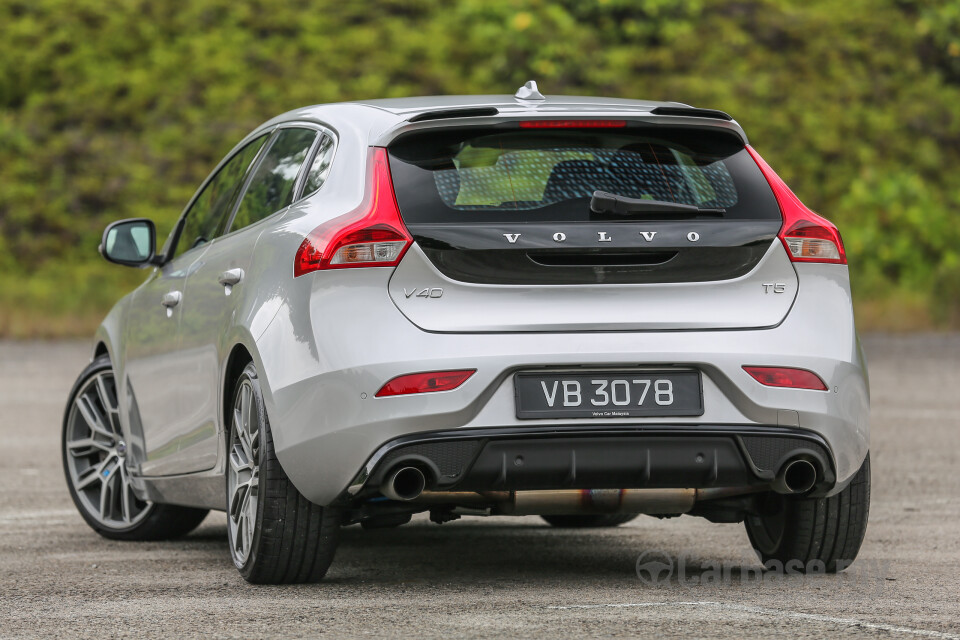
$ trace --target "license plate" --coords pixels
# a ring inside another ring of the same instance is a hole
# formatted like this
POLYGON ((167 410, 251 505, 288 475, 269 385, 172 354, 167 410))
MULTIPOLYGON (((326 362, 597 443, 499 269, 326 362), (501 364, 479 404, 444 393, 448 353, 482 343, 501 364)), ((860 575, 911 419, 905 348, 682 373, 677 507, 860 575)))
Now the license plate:
POLYGON ((698 371, 608 371, 591 373, 519 373, 514 377, 518 419, 551 418, 610 418, 668 416, 699 416, 703 414, 701 378, 698 371))

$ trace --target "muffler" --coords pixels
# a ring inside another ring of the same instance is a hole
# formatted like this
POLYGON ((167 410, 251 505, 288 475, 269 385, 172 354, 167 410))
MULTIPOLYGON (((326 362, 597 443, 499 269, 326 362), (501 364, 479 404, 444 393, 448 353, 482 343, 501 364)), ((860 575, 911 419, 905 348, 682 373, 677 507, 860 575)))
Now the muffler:
POLYGON ((417 467, 399 467, 389 474, 380 487, 381 493, 388 498, 399 501, 409 501, 417 499, 424 491, 427 479, 423 472, 417 467))
POLYGON ((802 494, 813 488, 816 483, 818 475, 817 468, 809 460, 802 458, 796 458, 783 465, 772 486, 773 490, 781 494, 802 494))

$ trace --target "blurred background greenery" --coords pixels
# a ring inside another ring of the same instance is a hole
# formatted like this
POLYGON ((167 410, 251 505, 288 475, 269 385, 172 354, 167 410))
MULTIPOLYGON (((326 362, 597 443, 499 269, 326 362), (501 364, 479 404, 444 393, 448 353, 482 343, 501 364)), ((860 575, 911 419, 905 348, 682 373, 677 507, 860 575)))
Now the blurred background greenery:
POLYGON ((142 271, 108 265, 95 253, 102 229, 111 220, 138 215, 153 218, 164 236, 197 186, 218 160, 251 128, 278 113, 306 104, 366 98, 459 93, 509 93, 533 77, 546 94, 602 95, 678 101, 731 112, 746 129, 754 145, 807 204, 839 224, 849 253, 860 328, 911 329, 960 326, 960 179, 960 2, 923 0, 563 0, 373 0, 369 1, 227 0, 0 0, 0 336, 33 337, 88 334, 115 300, 145 277, 142 271))

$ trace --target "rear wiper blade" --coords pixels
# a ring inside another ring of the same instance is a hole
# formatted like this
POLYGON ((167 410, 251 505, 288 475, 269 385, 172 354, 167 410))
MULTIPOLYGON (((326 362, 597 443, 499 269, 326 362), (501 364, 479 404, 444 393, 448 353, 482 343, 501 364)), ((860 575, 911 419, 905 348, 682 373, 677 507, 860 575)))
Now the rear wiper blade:
POLYGON ((593 213, 630 217, 640 214, 672 214, 679 217, 710 216, 721 216, 727 211, 723 208, 703 208, 692 205, 648 199, 637 199, 601 191, 595 191, 590 201, 590 208, 593 213))

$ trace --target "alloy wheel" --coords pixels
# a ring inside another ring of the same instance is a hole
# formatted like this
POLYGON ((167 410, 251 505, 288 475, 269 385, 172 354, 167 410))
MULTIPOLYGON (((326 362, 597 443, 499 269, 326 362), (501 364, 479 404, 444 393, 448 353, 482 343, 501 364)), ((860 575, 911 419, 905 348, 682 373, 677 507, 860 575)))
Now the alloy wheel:
POLYGON ((130 476, 125 464, 127 448, 122 438, 119 421, 119 412, 114 375, 110 369, 93 374, 81 387, 75 396, 68 416, 64 445, 68 477, 83 509, 99 524, 110 529, 120 530, 132 527, 145 518, 151 510, 152 503, 141 500, 133 492, 130 476))
POLYGON ((234 402, 229 452, 228 485, 228 525, 230 529, 231 552, 238 567, 242 567, 248 559, 253 543, 259 498, 260 438, 260 418, 254 406, 254 392, 250 379, 244 379, 239 388, 234 402))

